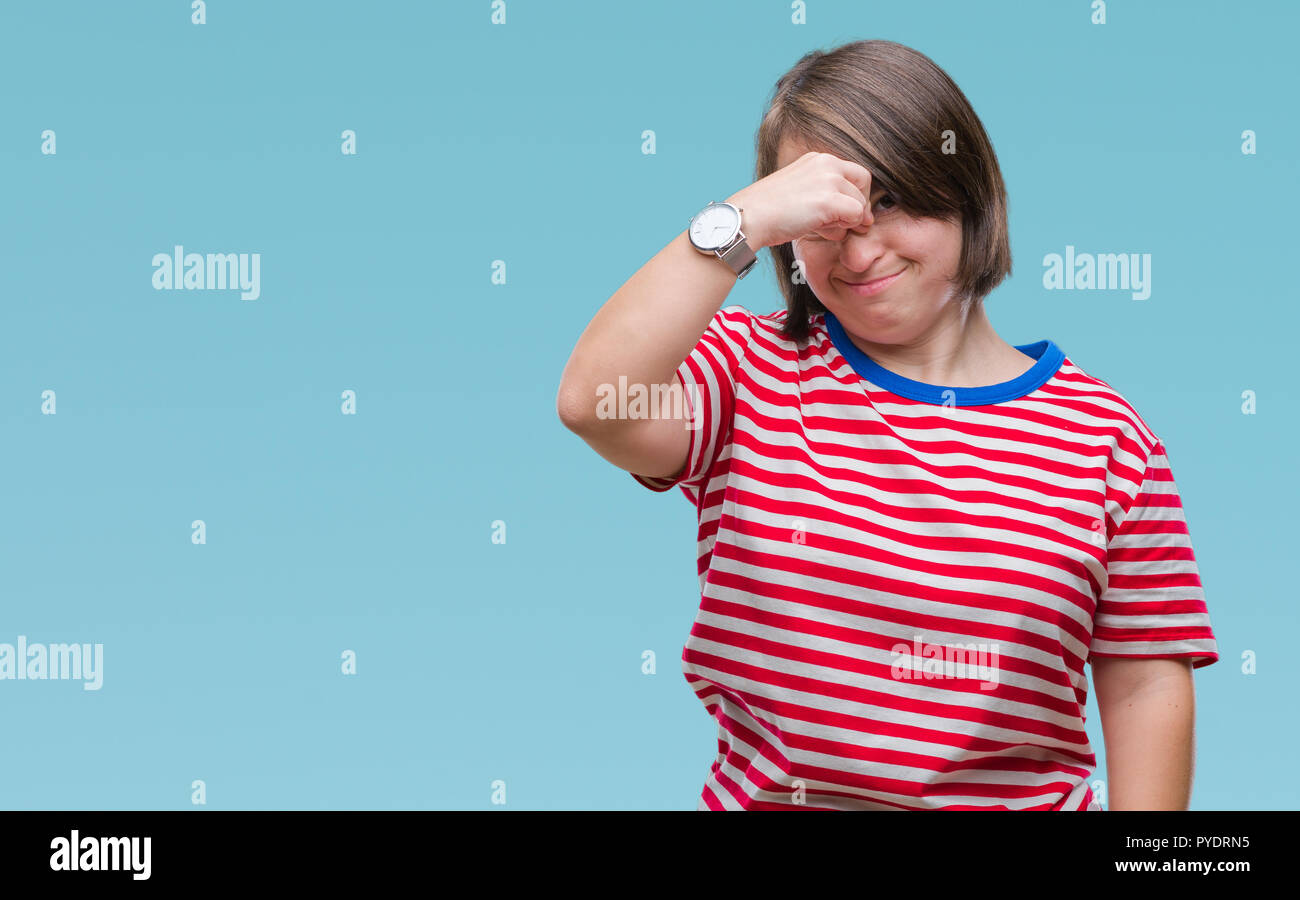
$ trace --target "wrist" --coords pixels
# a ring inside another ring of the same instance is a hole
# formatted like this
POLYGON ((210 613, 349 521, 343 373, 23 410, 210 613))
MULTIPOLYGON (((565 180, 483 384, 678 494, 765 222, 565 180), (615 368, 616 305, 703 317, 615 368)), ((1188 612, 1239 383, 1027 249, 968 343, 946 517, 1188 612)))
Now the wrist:
POLYGON ((756 253, 770 244, 767 231, 762 222, 762 218, 752 206, 748 206, 744 197, 734 195, 726 200, 741 210, 740 215, 741 219, 740 230, 745 236, 746 242, 756 253))

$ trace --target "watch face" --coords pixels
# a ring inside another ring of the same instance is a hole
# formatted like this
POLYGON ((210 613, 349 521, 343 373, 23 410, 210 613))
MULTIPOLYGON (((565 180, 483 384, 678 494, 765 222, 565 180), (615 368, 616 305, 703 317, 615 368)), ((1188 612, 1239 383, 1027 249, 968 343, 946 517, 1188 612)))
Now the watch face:
POLYGON ((735 234, 739 225, 739 218, 735 210, 727 205, 718 204, 708 206, 696 216, 691 224, 690 232, 692 240, 698 247, 707 250, 717 249, 725 245, 735 234))

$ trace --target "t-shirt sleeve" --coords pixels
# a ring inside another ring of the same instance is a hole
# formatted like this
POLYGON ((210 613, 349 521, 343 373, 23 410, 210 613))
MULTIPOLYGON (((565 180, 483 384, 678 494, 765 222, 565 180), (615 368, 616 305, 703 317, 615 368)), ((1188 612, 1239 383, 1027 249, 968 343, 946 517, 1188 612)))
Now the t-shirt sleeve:
POLYGON ((1107 544, 1107 583, 1096 609, 1089 657, 1190 658, 1194 669, 1214 663, 1219 658, 1182 504, 1164 445, 1157 440, 1148 459, 1138 493, 1107 544))
POLYGON ((662 492, 680 485, 689 498, 708 480, 712 469, 730 440, 734 410, 736 373, 753 333, 753 314, 739 305, 725 306, 713 316, 700 339, 676 371, 681 382, 686 419, 682 425, 689 433, 689 448, 685 469, 676 477, 653 477, 630 473, 636 481, 653 491, 662 492))

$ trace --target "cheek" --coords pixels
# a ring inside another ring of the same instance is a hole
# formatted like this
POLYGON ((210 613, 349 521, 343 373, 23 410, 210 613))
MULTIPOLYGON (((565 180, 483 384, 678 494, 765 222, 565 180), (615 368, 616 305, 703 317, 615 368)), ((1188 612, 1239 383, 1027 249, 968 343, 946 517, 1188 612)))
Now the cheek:
POLYGON ((834 258, 835 249, 824 243, 805 242, 795 247, 795 258, 802 261, 802 268, 805 280, 812 286, 820 286, 827 283, 827 276, 834 258))
POLYGON ((930 261, 935 269, 945 269, 959 260, 962 243, 962 234, 959 226, 926 220, 928 221, 911 223, 900 239, 914 257, 930 261))

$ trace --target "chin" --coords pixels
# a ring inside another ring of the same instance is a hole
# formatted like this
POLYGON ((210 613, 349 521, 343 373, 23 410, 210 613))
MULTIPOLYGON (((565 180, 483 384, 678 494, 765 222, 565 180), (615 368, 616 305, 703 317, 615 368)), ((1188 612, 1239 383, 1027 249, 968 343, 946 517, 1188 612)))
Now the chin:
POLYGON ((831 310, 847 332, 876 343, 897 343, 901 334, 907 330, 907 319, 898 315, 884 303, 853 309, 831 310))
POLYGON ((879 322, 884 318, 895 318, 889 310, 898 308, 895 302, 896 298, 884 296, 872 297, 860 297, 846 291, 832 292, 832 303, 821 301, 823 306, 846 326, 853 322, 864 324, 871 322, 879 322))

